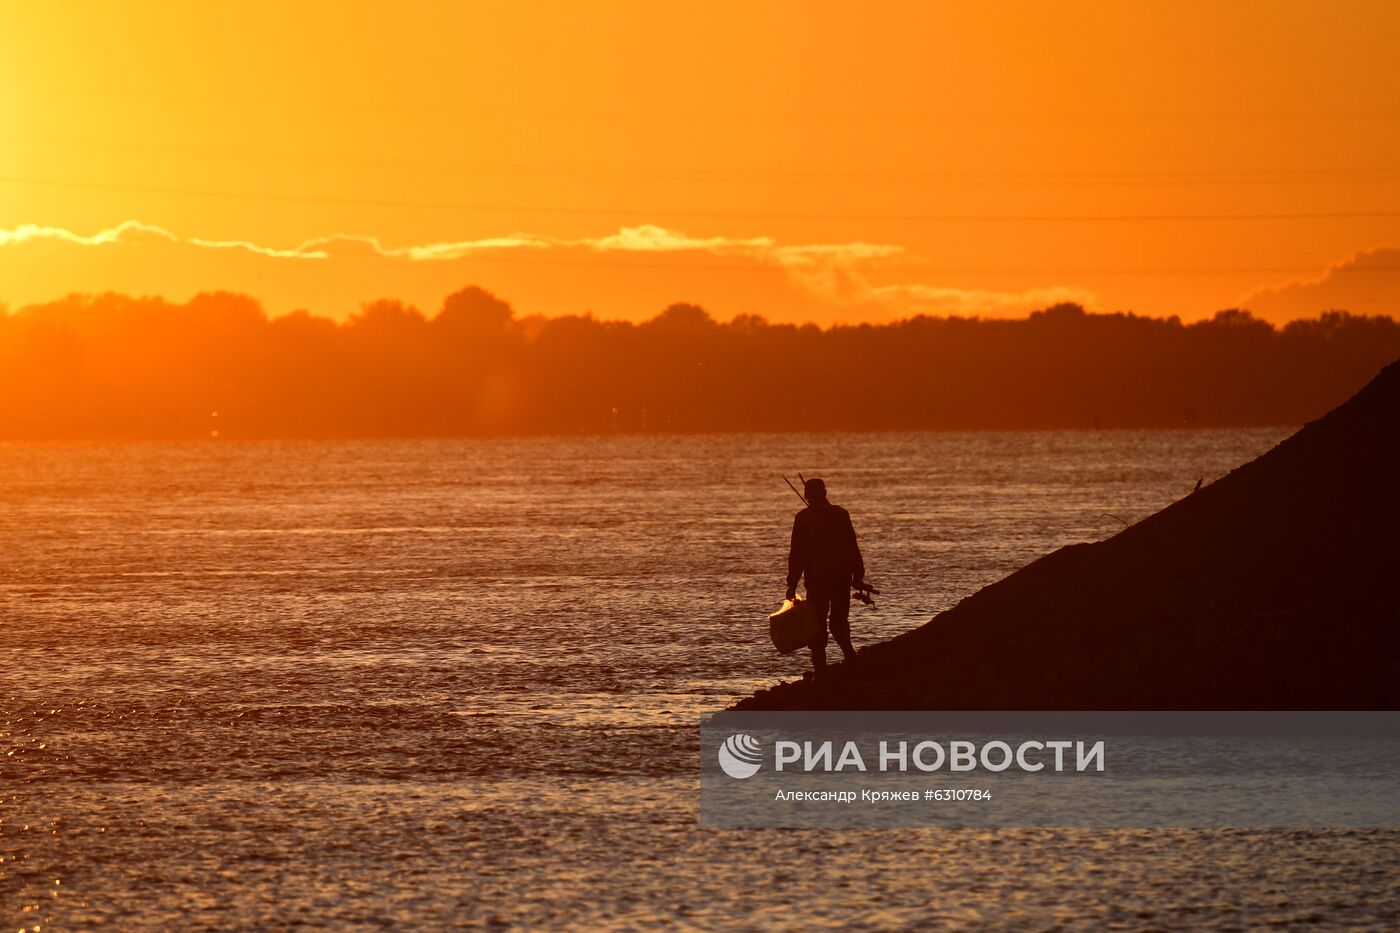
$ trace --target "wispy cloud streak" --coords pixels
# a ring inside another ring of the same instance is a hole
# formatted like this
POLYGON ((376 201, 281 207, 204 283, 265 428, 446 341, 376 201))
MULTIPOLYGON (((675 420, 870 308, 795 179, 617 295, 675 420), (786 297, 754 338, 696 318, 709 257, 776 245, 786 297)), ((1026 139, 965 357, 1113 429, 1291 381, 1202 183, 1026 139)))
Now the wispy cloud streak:
POLYGON ((240 251, 280 260, 318 261, 365 255, 416 264, 458 261, 485 253, 512 251, 576 250, 597 254, 689 254, 734 258, 783 271, 795 287, 824 302, 851 307, 877 307, 891 313, 963 314, 1014 314, 1066 300, 1095 305, 1098 298, 1087 290, 1058 285, 1013 292, 919 284, 874 285, 867 276, 883 262, 907 256, 900 245, 862 242, 782 244, 771 237, 699 237, 651 224, 620 228, 617 232, 596 237, 564 238, 526 233, 390 247, 374 236, 338 233, 309 239, 293 248, 270 247, 249 241, 183 237, 163 227, 132 219, 89 235, 54 226, 27 224, 0 230, 0 247, 43 241, 55 241, 82 247, 107 247, 129 241, 154 240, 206 249, 240 251))
POLYGON ((853 260, 887 258, 904 253, 903 246, 859 242, 780 245, 771 237, 736 238, 719 236, 697 237, 651 224, 623 228, 611 235, 570 239, 523 233, 505 236, 389 247, 373 236, 337 233, 307 240, 295 248, 274 248, 242 240, 214 240, 198 237, 182 237, 165 228, 133 219, 86 236, 61 227, 26 224, 0 231, 0 246, 47 239, 83 246, 106 246, 142 236, 152 236, 172 242, 214 249, 239 249, 273 258, 323 260, 344 253, 370 252, 381 257, 423 262, 456 260, 485 251, 523 249, 578 248, 601 253, 705 253, 724 256, 739 256, 784 267, 803 267, 839 257, 853 260))
POLYGON ((55 240, 81 246, 106 246, 142 236, 153 237, 171 242, 213 249, 236 249, 276 258, 320 259, 327 258, 327 253, 300 249, 278 249, 240 240, 212 240, 195 237, 181 237, 165 228, 135 220, 129 220, 91 235, 81 235, 65 228, 32 224, 24 224, 8 229, 0 228, 0 246, 20 244, 33 241, 55 240))

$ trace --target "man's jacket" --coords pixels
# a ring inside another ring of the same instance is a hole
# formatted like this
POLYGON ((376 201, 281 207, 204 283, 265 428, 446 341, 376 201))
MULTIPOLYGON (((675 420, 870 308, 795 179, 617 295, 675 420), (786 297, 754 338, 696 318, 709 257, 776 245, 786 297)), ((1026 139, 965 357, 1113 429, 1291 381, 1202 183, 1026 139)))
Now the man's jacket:
POLYGON ((825 502, 811 504, 796 515, 793 525, 789 557, 787 585, 792 590, 805 575, 807 588, 832 589, 849 587, 854 582, 864 578, 864 565, 849 514, 845 509, 825 502))

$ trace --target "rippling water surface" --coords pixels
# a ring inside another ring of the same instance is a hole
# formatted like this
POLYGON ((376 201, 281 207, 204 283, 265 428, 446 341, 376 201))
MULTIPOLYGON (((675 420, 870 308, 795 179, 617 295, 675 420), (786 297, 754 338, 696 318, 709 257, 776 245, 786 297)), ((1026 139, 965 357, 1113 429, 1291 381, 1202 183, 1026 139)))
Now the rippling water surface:
POLYGON ((1400 923, 1395 832, 701 831, 697 825, 697 717, 805 666, 771 652, 763 619, 782 599, 787 534, 796 502, 781 474, 825 474, 835 501, 851 509, 882 604, 852 613, 857 643, 899 633, 1056 546, 1105 536, 1156 509, 1268 448, 1286 431, 1131 432, 91 446, 0 444, 0 602, 6 651, 0 685, 0 929, 274 928, 289 925, 559 927, 1003 928, 1176 929, 1316 926, 1393 928, 1400 923))

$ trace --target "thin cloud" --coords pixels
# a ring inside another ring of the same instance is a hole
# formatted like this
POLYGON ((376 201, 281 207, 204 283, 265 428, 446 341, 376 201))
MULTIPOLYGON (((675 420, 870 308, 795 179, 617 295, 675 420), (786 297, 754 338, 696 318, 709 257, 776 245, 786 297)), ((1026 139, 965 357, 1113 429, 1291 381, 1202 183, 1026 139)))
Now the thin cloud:
POLYGON ((10 229, 0 229, 0 245, 12 245, 37 240, 57 240, 81 246, 105 246, 143 235, 203 248, 238 249, 275 258, 320 260, 342 255, 366 252, 385 258, 404 259, 415 262, 451 261, 489 250, 580 248, 602 253, 690 252, 726 256, 740 256, 784 267, 802 267, 837 258, 858 259, 884 258, 902 253, 903 247, 885 244, 851 243, 778 245, 772 237, 735 238, 719 236, 702 238, 654 225, 627 227, 606 236, 571 239, 523 233, 505 236, 389 247, 373 236, 340 233, 309 239, 293 249, 275 248, 241 240, 214 240, 198 237, 182 237, 165 228, 135 220, 129 220, 89 236, 58 227, 26 224, 10 229))
POLYGON ((741 257, 787 268, 800 268, 839 258, 852 260, 886 258, 904 253, 903 247, 890 244, 848 243, 780 245, 771 237, 734 238, 721 236, 700 237, 654 225, 645 224, 621 229, 616 233, 603 236, 570 239, 523 233, 474 240, 450 241, 394 248, 385 247, 375 236, 338 235, 310 240, 300 246, 299 250, 332 249, 338 244, 351 244, 387 258, 401 258, 416 261, 449 261, 487 250, 565 248, 583 249, 600 253, 704 253, 718 256, 741 257))
POLYGON ((142 235, 204 248, 244 250, 255 254, 278 258, 321 259, 327 258, 327 253, 300 249, 291 250, 272 248, 241 240, 211 240, 197 237, 183 238, 162 227, 135 220, 129 220, 91 235, 81 235, 65 228, 32 224, 24 224, 8 229, 0 228, 0 246, 15 245, 38 240, 55 240, 82 246, 102 246, 115 244, 142 235))
POLYGON ((596 237, 564 238, 525 233, 475 239, 441 241, 390 247, 374 236, 338 233, 310 239, 293 248, 275 248, 244 240, 220 240, 181 236, 165 228, 131 219, 87 236, 61 227, 27 224, 0 230, 0 247, 46 240, 86 247, 102 247, 145 238, 204 249, 240 251, 280 260, 315 261, 360 256, 427 265, 446 263, 488 252, 570 250, 596 254, 691 254, 736 259, 783 271, 794 288, 824 303, 881 310, 887 316, 919 314, 1005 316, 1030 311, 1063 301, 1097 306, 1097 295, 1085 289, 1056 285, 1013 292, 982 289, 967 289, 923 283, 876 285, 867 276, 889 260, 907 256, 902 245, 863 242, 780 244, 772 237, 697 236, 651 224, 619 228, 617 232, 596 237))
POLYGON ((774 241, 771 237, 739 238, 718 237, 699 238, 654 225, 621 228, 618 233, 602 237, 557 242, 563 245, 587 247, 600 252, 706 252, 718 255, 770 255, 775 249, 774 241))
POLYGON ((948 316, 990 315, 1001 316, 1038 310, 1060 303, 1074 303, 1093 308, 1100 304, 1098 296, 1090 290, 1067 286, 1038 287, 1016 292, 909 284, 884 286, 872 290, 878 301, 893 305, 906 312, 948 316))
POLYGON ((105 245, 118 242, 127 234, 135 232, 151 233, 175 241, 175 236, 164 229, 133 220, 129 220, 89 236, 84 236, 64 228, 31 224, 23 224, 10 229, 0 229, 0 245, 14 245, 37 240, 58 240, 78 245, 89 246, 105 245))
POLYGON ((714 255, 737 255, 785 266, 802 266, 832 258, 872 259, 901 254, 903 246, 864 243, 780 245, 770 237, 698 237, 652 224, 623 228, 604 237, 582 237, 577 240, 522 233, 471 240, 455 240, 388 248, 376 237, 358 234, 332 234, 306 241, 292 249, 268 247, 244 240, 208 240, 202 237, 183 237, 168 230, 139 220, 128 220, 89 236, 62 228, 27 224, 0 231, 0 246, 38 240, 57 240, 84 247, 103 247, 143 234, 182 244, 214 249, 244 249, 255 254, 282 259, 328 259, 336 255, 364 251, 389 259, 407 259, 414 262, 444 262, 492 249, 584 248, 596 252, 707 252, 714 255))
POLYGON ((887 258, 873 244, 870 252, 852 251, 827 254, 813 252, 806 262, 789 265, 788 272, 793 282, 811 294, 829 303, 853 307, 882 309, 885 317, 923 314, 934 316, 987 316, 1000 317, 1027 313, 1061 303, 1076 303, 1092 309, 1101 305, 1096 293, 1084 288, 1061 285, 1042 286, 1019 291, 953 287, 921 283, 873 285, 857 260, 887 258))
POLYGON ((416 262, 447 261, 465 258, 471 254, 489 250, 504 250, 524 248, 545 248, 556 245, 556 240, 525 234, 461 241, 451 241, 401 247, 385 247, 377 237, 351 234, 335 234, 306 241, 296 249, 303 254, 317 252, 330 256, 338 256, 368 253, 384 258, 405 259, 416 262))
POLYGON ((1312 316, 1327 310, 1345 310, 1360 314, 1385 314, 1393 316, 1400 312, 1400 247, 1382 246, 1364 250, 1331 265, 1319 276, 1258 289, 1242 297, 1239 304, 1265 319, 1277 322, 1312 316))

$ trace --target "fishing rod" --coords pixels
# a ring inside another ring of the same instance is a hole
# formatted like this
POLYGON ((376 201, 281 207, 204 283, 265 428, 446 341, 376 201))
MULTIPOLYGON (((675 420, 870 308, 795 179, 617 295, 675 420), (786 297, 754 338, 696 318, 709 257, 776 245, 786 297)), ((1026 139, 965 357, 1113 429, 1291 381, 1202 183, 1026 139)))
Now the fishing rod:
MULTIPOLYGON (((868 582, 862 581, 852 585, 853 593, 853 598, 870 607, 875 608, 874 596, 879 594, 881 591, 868 582)), ((803 494, 784 474, 783 480, 805 505, 811 505, 803 494)), ((799 472, 799 478, 805 489, 806 483, 805 477, 799 472)))

